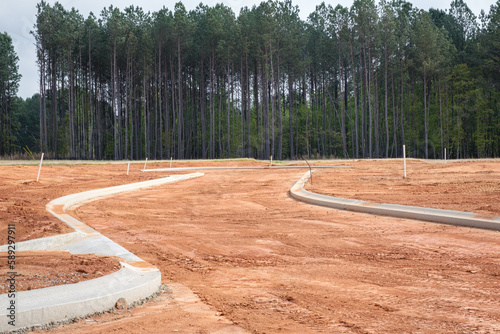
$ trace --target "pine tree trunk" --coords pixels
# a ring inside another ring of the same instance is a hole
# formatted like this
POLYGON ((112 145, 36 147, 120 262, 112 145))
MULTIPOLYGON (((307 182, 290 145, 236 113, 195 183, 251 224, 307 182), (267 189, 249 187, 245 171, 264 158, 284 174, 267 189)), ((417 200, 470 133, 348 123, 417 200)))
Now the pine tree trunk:
POLYGON ((164 60, 165 61, 164 78, 164 100, 165 106, 164 129, 165 137, 164 135, 165 146, 166 158, 171 158, 170 131, 170 121, 169 98, 168 75, 168 64, 167 53, 164 60))
POLYGON ((356 69, 353 50, 353 44, 351 39, 350 41, 351 61, 352 67, 351 65, 352 71, 352 79, 354 98, 354 112, 355 122, 354 126, 355 130, 355 156, 358 160, 359 156, 359 136, 358 129, 359 131, 358 109, 358 95, 356 77, 356 69))
POLYGON ((58 149, 57 145, 58 137, 58 114, 57 91, 57 79, 56 60, 53 56, 51 69, 52 75, 51 79, 52 81, 52 96, 51 100, 52 112, 52 143, 51 148, 55 158, 59 157, 58 156, 58 149))
POLYGON ((118 139, 117 126, 116 103, 116 42, 114 43, 113 52, 113 57, 111 58, 112 80, 112 104, 113 122, 114 144, 114 159, 118 161, 118 139))
POLYGON ((200 81, 200 98, 201 120, 201 132, 202 152, 202 159, 207 159, 206 136, 206 92, 204 72, 204 59, 202 53, 202 57, 200 63, 201 72, 200 81))
POLYGON ((389 154, 389 141, 390 143, 388 116, 388 66, 387 61, 388 63, 387 50, 387 27, 385 27, 384 36, 384 52, 385 66, 384 70, 385 76, 385 80, 384 85, 385 83, 384 99, 385 123, 386 141, 385 154, 385 158, 388 158, 389 154))
POLYGON ((215 91, 214 75, 215 59, 215 52, 216 51, 212 50, 212 54, 210 60, 210 159, 214 159, 215 157, 215 103, 214 99, 215 99, 214 91, 215 91))
POLYGON ((276 108, 275 83, 274 76, 273 57, 272 46, 270 43, 270 63, 271 77, 270 81, 271 99, 271 126, 272 132, 271 136, 272 140, 271 155, 275 155, 275 123, 274 125, 275 119, 276 108))
POLYGON ((283 131, 282 111, 281 104, 280 80, 280 51, 278 47, 277 54, 277 74, 276 83, 278 102, 278 153, 277 155, 279 160, 283 159, 282 149, 283 131))
POLYGON ((183 102, 182 86, 183 82, 182 83, 181 60, 181 40, 179 35, 177 40, 178 58, 178 124, 177 122, 178 128, 177 134, 178 136, 178 147, 177 152, 178 150, 179 159, 184 159, 183 140, 182 141, 183 134, 183 110, 182 106, 183 102))
POLYGON ((290 147, 290 159, 293 160, 295 156, 294 151, 294 145, 293 140, 294 142, 293 130, 294 132, 293 125, 293 84, 291 72, 289 70, 288 83, 288 90, 289 96, 288 94, 289 102, 289 125, 290 147))
POLYGON ((339 73, 338 80, 340 88, 340 96, 341 96, 339 100, 341 109, 340 121, 342 142, 343 154, 344 159, 347 155, 347 148, 345 120, 346 108, 345 101, 342 96, 345 89, 345 87, 342 87, 343 77, 342 55, 341 38, 339 31, 338 38, 338 65, 339 73))
POLYGON ((441 153, 441 158, 443 159, 447 158, 444 155, 444 149, 443 130, 443 119, 442 106, 441 89, 441 85, 440 74, 438 77, 438 91, 439 105, 440 125, 440 133, 441 153))
POLYGON ((424 75, 423 79, 424 89, 424 132, 425 152, 425 159, 428 159, 428 120, 427 99, 427 79, 425 65, 424 67, 424 75))

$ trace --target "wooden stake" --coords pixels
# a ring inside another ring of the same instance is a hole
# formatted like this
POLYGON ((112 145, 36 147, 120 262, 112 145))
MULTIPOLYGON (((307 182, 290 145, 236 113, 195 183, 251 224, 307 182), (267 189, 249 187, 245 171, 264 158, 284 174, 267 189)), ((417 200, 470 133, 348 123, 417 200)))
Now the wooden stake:
POLYGON ((39 182, 39 179, 42 165, 44 154, 43 152, 41 158, 41 160, 40 161, 38 174, 37 178, 37 182, 39 182))
POLYGON ((407 176, 406 169, 406 158, 405 145, 403 145, 403 153, 404 169, 404 178, 408 177, 407 176))

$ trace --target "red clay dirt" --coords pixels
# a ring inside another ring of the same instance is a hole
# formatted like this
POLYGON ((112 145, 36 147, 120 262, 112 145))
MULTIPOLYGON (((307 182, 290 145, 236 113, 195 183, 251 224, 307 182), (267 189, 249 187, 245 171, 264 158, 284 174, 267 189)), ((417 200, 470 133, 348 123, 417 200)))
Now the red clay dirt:
MULTIPOLYGON (((59 285, 76 283, 100 277, 109 274, 118 270, 121 266, 118 259, 112 257, 96 255, 73 255, 66 251, 45 251, 41 252, 29 251, 24 252, 16 252, 16 261, 19 265, 15 281, 16 287, 16 291, 23 291, 59 285)), ((10 269, 5 265, 7 262, 6 254, 4 251, 0 257, 1 264, 0 269, 0 277, 9 277, 10 269)), ((9 285, 3 279, 0 285, 0 294, 8 293, 9 289, 9 285)))
MULTIPOLYGON (((157 177, 137 171, 144 166, 135 164, 130 169, 134 172, 126 176, 127 164, 89 165, 76 165, 71 163, 64 165, 46 165, 42 168, 39 182, 36 182, 38 166, 17 165, 11 166, 0 166, 0 223, 0 244, 7 244, 8 238, 8 225, 14 223, 15 227, 13 236, 16 243, 28 240, 60 234, 73 232, 73 230, 46 211, 45 206, 51 200, 62 196, 87 190, 152 179, 157 177)), ((48 253, 43 251, 26 253, 16 252, 16 271, 19 275, 16 279, 16 290, 21 291, 63 284, 68 284, 95 278, 117 271, 120 267, 117 259, 110 257, 99 257, 91 255, 69 256, 67 252, 48 253), (79 266, 82 261, 86 266, 79 266)), ((6 252, 0 252, 0 278, 7 277, 7 273, 11 271, 8 265, 6 252)), ((6 293, 7 285, 0 283, 0 293, 6 293)))
POLYGON ((473 212, 487 216, 500 216, 500 165, 500 161, 485 160, 473 162, 460 162, 446 163, 442 161, 423 161, 411 159, 407 161, 407 178, 404 178, 403 164, 399 161, 387 160, 372 161, 368 160, 357 162, 350 167, 339 170, 318 171, 313 176, 313 185, 309 182, 306 187, 307 190, 331 196, 369 201, 380 203, 400 204, 460 211, 473 212))
MULTIPOLYGON (((72 214, 140 257, 158 267, 169 290, 153 301, 135 309, 106 314, 54 329, 54 333, 84 333, 107 332, 134 333, 158 332, 167 333, 240 333, 491 333, 500 332, 500 232, 458 227, 339 211, 297 202, 289 197, 288 190, 306 170, 264 170, 206 171, 204 177, 121 195, 86 204, 74 210, 72 214)), ((347 167, 323 170, 314 175, 312 191, 338 196, 381 202, 433 207, 497 215, 500 196, 500 160, 443 163, 408 161, 408 179, 403 179, 401 160, 327 162, 347 167)), ((67 175, 69 183, 53 175, 45 180, 46 192, 24 192, 18 200, 28 200, 41 216, 46 202, 35 203, 33 196, 52 198, 80 191, 164 176, 170 173, 137 173, 127 178, 121 165, 58 167, 59 174, 67 175)), ((5 175, 4 168, 0 168, 0 178, 5 175)), ((154 167, 168 167, 168 162, 154 167)), ((9 174, 13 181, 17 175, 9 174)), ((249 162, 231 163, 242 165, 249 162)))

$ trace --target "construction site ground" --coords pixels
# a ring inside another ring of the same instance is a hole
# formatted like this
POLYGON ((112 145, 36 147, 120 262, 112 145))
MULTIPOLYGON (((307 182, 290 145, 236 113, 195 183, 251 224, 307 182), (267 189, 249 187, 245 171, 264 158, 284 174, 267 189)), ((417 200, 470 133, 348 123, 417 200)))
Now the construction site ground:
MULTIPOLYGON (((156 299, 136 308, 105 313, 53 329, 51 333, 94 333, 98 332, 143 333, 312 333, 500 333, 500 232, 341 211, 301 203, 289 197, 288 190, 307 171, 303 169, 267 169, 253 170, 206 170, 203 177, 115 196, 84 204, 69 213, 159 269, 166 288, 156 299)), ((345 198, 472 212, 488 217, 500 216, 500 160, 457 161, 449 162, 407 160, 407 178, 403 178, 403 160, 343 160, 314 163, 339 167, 318 170, 306 187, 309 191, 345 198)), ((82 191, 185 173, 181 171, 141 172, 142 164, 132 164, 128 176, 126 164, 61 164, 43 166, 40 182, 36 182, 38 166, 0 166, 0 235, 3 245, 7 239, 7 223, 16 225, 16 242, 71 231, 44 210, 46 203, 55 198, 82 191)), ((110 257, 78 256, 53 251, 31 253, 25 257, 18 251, 17 272, 24 276, 23 287, 30 289, 42 287, 44 280, 62 284, 106 274, 118 269, 116 259, 110 257), (72 281, 56 277, 56 273, 74 273, 72 281)), ((175 162, 173 167, 206 166, 268 166, 269 162, 244 160, 234 161, 175 162)), ((169 162, 148 163, 148 169, 169 167, 169 162)), ((6 268, 6 253, 2 253, 0 275, 6 268)))

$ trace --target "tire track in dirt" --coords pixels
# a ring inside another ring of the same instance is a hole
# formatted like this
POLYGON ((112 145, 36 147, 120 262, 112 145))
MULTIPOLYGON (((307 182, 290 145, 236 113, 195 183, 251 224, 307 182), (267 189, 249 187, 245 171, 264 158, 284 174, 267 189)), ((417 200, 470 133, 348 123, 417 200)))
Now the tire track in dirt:
MULTIPOLYGON (((493 301, 500 300, 499 269, 500 244, 497 233, 389 218, 382 218, 315 207, 293 201, 287 195, 288 188, 304 173, 295 171, 249 171, 220 173, 207 172, 205 178, 169 187, 168 191, 150 190, 137 194, 124 195, 80 208, 76 212, 89 223, 99 225, 103 233, 144 259, 158 266, 167 282, 180 282, 188 287, 216 312, 250 331, 300 333, 315 331, 339 333, 393 333, 421 331, 427 333, 489 331, 500 331, 500 312, 493 301), (117 230, 114 224, 106 225, 98 212, 110 212, 122 228, 117 230), (148 216, 148 225, 140 218, 148 216), (147 215, 154 211, 154 218, 147 215)), ((139 319, 146 324, 154 320, 154 316, 139 319)))

